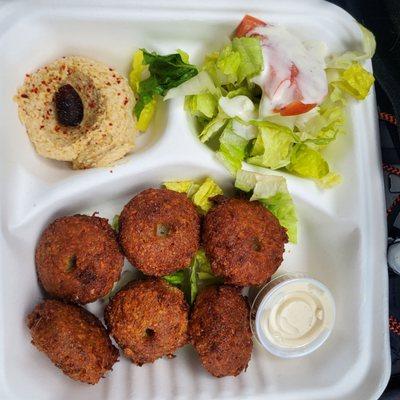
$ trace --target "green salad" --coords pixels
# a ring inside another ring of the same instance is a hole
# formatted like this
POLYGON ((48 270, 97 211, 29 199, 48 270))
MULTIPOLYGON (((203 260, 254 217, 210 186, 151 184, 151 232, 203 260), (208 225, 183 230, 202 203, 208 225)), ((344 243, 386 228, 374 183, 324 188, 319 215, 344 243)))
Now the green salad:
POLYGON ((161 56, 142 50, 141 56, 135 53, 131 75, 131 84, 137 96, 138 101, 135 108, 139 129, 145 130, 149 123, 156 104, 156 96, 162 96, 165 100, 185 96, 184 109, 195 118, 199 139, 215 151, 218 158, 235 177, 245 163, 256 167, 287 172, 297 176, 314 180, 320 187, 328 188, 340 182, 341 177, 331 169, 324 155, 324 149, 346 131, 346 105, 351 99, 362 100, 366 98, 374 81, 373 75, 362 66, 362 62, 372 57, 375 50, 375 41, 372 33, 360 25, 363 39, 362 50, 327 55, 325 44, 317 41, 302 41, 282 27, 269 24, 246 15, 236 30, 233 38, 220 51, 207 54, 202 65, 198 67, 191 65, 187 54, 181 51, 167 56, 161 56), (147 71, 145 75, 138 71, 143 68, 147 71))

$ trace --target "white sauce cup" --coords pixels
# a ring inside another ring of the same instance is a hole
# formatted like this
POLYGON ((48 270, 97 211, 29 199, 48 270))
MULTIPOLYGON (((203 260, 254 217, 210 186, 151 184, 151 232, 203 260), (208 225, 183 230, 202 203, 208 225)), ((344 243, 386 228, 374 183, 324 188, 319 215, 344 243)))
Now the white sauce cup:
POLYGON ((262 287, 255 297, 251 309, 251 327, 253 334, 262 347, 276 356, 284 358, 293 358, 307 355, 319 348, 327 339, 332 331, 335 319, 335 303, 331 293, 325 285, 315 279, 308 277, 301 273, 289 273, 278 276, 262 287))

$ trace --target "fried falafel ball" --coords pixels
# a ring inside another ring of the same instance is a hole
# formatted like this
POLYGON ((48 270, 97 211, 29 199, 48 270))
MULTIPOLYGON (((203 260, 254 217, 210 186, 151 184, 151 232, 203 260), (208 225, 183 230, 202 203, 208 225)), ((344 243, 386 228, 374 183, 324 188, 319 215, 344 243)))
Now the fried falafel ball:
POLYGON ((203 240, 205 251, 210 260, 213 273, 217 276, 224 278, 224 283, 240 286, 260 285, 269 279, 276 271, 283 260, 284 246, 288 239, 286 231, 280 224, 277 218, 259 202, 232 198, 217 199, 218 203, 209 211, 205 218, 203 232, 203 240))
POLYGON ((236 376, 246 369, 251 356, 252 348, 252 337, 249 316, 249 308, 246 300, 240 293, 238 288, 223 285, 221 286, 209 286, 198 294, 189 322, 189 330, 190 340, 196 350, 205 369, 215 377, 236 376))
POLYGON ((188 267, 193 256, 199 247, 200 235, 200 219, 194 206, 185 194, 179 193, 166 189, 147 189, 135 196, 124 208, 120 216, 119 238, 122 248, 129 261, 146 275, 163 276, 179 270, 188 267))
POLYGON ((95 316, 80 306, 57 300, 45 300, 37 305, 27 318, 27 324, 32 336, 32 344, 40 351, 46 354, 50 360, 68 376, 75 380, 90 384, 96 384, 112 367, 117 360, 119 353, 117 348, 113 346, 104 326, 95 316))
POLYGON ((176 350, 186 344, 188 340, 187 332, 188 322, 188 306, 184 298, 183 292, 177 288, 170 285, 161 279, 150 279, 130 283, 113 297, 105 310, 105 321, 110 333, 126 355, 134 363, 140 366, 146 363, 151 363, 163 356, 171 357, 176 350))
POLYGON ((90 303, 108 294, 121 274, 124 258, 117 241, 115 233, 106 219, 93 216, 79 215, 58 218, 45 229, 41 236, 36 249, 35 259, 39 281, 47 293, 57 298, 82 304, 90 303))

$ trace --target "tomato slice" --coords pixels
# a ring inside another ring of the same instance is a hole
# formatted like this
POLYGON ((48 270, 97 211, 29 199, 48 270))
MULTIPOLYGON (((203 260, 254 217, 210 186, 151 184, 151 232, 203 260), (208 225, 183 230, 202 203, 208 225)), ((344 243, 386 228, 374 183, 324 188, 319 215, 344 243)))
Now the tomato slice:
POLYGON ((274 112, 279 112, 281 116, 292 116, 302 114, 309 111, 314 108, 317 104, 305 104, 299 101, 294 101, 279 109, 275 109, 274 112))
POLYGON ((250 15, 245 15, 244 17, 238 26, 235 31, 235 36, 238 37, 242 37, 244 36, 253 29, 259 26, 266 26, 267 24, 263 21, 256 18, 250 15))
MULTIPOLYGON (((305 104, 298 100, 296 100, 279 109, 274 109, 274 112, 279 113, 283 116, 292 116, 302 114, 314 108, 318 104, 305 104)), ((258 19, 250 15, 245 15, 235 31, 235 37, 241 37, 246 36, 250 31, 257 27, 268 25, 263 21, 258 19)), ((291 85, 297 85, 296 78, 299 73, 299 71, 295 64, 292 64, 290 71, 290 79, 291 85)), ((301 99, 300 95, 297 97, 301 99)))
POLYGON ((295 82, 297 75, 298 77, 299 71, 295 64, 292 64, 291 69, 291 74, 290 78, 291 84, 295 83, 295 82))

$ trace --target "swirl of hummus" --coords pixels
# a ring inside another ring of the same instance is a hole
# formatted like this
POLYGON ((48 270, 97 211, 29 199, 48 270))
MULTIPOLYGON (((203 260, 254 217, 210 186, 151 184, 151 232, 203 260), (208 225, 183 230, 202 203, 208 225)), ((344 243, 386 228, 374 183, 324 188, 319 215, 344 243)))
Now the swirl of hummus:
POLYGON ((28 135, 38 154, 47 158, 71 162, 74 169, 81 169, 110 166, 134 149, 134 140, 137 133, 133 114, 134 98, 133 94, 126 79, 113 69, 102 63, 83 57, 72 56, 59 59, 31 74, 26 74, 23 86, 19 88, 14 99, 18 105, 19 118, 25 126, 28 135), (65 126, 59 123, 54 98, 59 89, 65 85, 71 85, 81 98, 83 106, 83 120, 76 126, 65 126))

